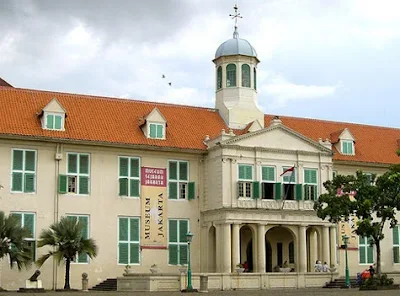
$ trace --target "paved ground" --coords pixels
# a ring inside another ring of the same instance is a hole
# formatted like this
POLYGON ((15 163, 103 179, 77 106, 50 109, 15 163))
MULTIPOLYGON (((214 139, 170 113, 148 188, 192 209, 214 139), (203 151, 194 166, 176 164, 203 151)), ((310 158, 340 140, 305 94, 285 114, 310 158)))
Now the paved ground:
MULTIPOLYGON (((321 296, 338 296, 336 295, 345 296, 353 296, 351 295, 360 296, 366 295, 399 296, 400 294, 400 290, 376 291, 360 291, 357 289, 323 289, 320 288, 316 289, 293 289, 289 290, 285 289, 260 290, 238 291, 211 291, 207 294, 201 293, 191 293, 188 295, 227 296, 263 296, 267 295, 274 296, 321 296)), ((41 293, 29 293, 23 294, 15 292, 1 292, 0 296, 4 296, 8 295, 15 296, 20 296, 24 295, 29 296, 33 295, 36 296, 134 296, 138 295, 149 296, 183 296, 187 295, 186 293, 176 292, 133 292, 129 293, 115 292, 68 292, 59 292, 47 291, 45 294, 41 293)))

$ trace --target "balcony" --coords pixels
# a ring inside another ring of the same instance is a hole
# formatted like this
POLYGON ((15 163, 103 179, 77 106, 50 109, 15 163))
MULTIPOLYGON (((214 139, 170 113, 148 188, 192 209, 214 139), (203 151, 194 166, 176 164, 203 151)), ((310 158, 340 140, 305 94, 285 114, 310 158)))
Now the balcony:
POLYGON ((314 201, 301 201, 287 200, 285 201, 281 200, 257 199, 257 200, 245 198, 239 198, 237 201, 237 207, 240 208, 250 209, 254 209, 259 208, 257 209, 278 210, 302 210, 313 211, 314 201))

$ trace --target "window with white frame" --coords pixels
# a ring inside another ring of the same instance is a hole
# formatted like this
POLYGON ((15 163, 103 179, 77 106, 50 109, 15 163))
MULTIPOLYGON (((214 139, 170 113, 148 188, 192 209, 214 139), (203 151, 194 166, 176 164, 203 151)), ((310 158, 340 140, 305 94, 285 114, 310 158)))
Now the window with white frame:
POLYGON ((140 197, 140 159, 136 157, 124 157, 120 156, 119 159, 119 195, 122 196, 136 197, 140 197))
POLYGON ((82 195, 88 195, 90 191, 90 159, 89 154, 85 153, 67 153, 67 175, 59 175, 59 193, 70 193, 82 195))
POLYGON ((118 231, 119 235, 118 242, 118 264, 125 264, 123 265, 132 264, 140 264, 140 222, 139 218, 133 217, 118 217, 118 231))
POLYGON ((189 221, 181 219, 178 220, 174 219, 169 219, 168 237, 169 265, 186 265, 188 258, 187 234, 189 231, 189 221))
POLYGON ((189 175, 189 163, 186 161, 180 161, 170 160, 168 170, 168 198, 177 200, 178 199, 191 199, 191 196, 188 195, 189 175))
POLYGON ((392 228, 393 250, 393 263, 400 263, 400 235, 399 226, 397 225, 392 228))
POLYGON ((317 185, 318 185, 317 176, 317 169, 304 169, 304 200, 316 200, 318 196, 317 185))
MULTIPOLYGON (((295 167, 294 171, 288 172, 283 176, 283 188, 284 192, 283 193, 286 198, 286 200, 295 200, 296 188, 296 175, 297 171, 295 167)), ((289 167, 283 167, 281 172, 284 172, 289 169, 291 168, 289 167)))
POLYGON ((14 149, 12 151, 12 162, 11 191, 14 192, 32 193, 35 192, 36 182, 36 150, 14 149))
POLYGON ((354 142, 352 141, 345 140, 341 140, 342 150, 342 154, 349 155, 354 155, 354 142))
POLYGON ((164 124, 158 123, 149 123, 149 138, 156 139, 163 139, 165 138, 164 133, 164 124))
POLYGON ((238 197, 241 198, 252 198, 253 196, 252 183, 253 185, 253 166, 251 165, 243 164, 239 164, 238 167, 238 197))
MULTIPOLYGON (((67 215, 67 218, 74 221, 76 223, 80 223, 82 226, 82 238, 85 239, 89 239, 89 216, 87 215, 67 215)), ((73 262, 76 263, 89 263, 89 256, 85 253, 78 253, 75 257, 75 258, 73 262)))
POLYGON ((275 167, 271 166, 262 166, 261 170, 262 184, 262 199, 274 199, 275 197, 276 178, 275 167))
POLYGON ((53 130, 63 130, 64 120, 64 115, 58 114, 52 114, 47 113, 46 116, 46 129, 53 130))
POLYGON ((26 236, 25 239, 26 245, 31 251, 31 257, 33 261, 36 259, 36 241, 35 236, 36 238, 35 229, 35 213, 23 212, 10 212, 11 216, 19 218, 18 219, 18 224, 21 228, 25 228, 28 232, 27 238, 26 236))
POLYGON ((370 241, 371 240, 366 237, 359 236, 359 263, 362 264, 373 264, 374 262, 374 249, 372 245, 371 247, 370 241))

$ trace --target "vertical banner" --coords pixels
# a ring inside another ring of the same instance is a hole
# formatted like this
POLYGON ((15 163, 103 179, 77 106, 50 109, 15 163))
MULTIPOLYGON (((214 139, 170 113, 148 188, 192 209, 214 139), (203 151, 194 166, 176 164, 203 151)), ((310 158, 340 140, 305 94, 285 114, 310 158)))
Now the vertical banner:
MULTIPOLYGON (((354 231, 356 230, 358 221, 357 217, 353 216, 351 216, 348 221, 345 221, 339 222, 339 234, 338 232, 339 238, 339 246, 344 245, 344 243, 342 237, 345 235, 349 237, 348 244, 348 248, 353 249, 358 248, 358 237, 355 233, 354 231)), ((356 191, 353 191, 348 193, 350 200, 354 200, 354 196, 356 195, 356 191)), ((337 194, 340 196, 345 194, 342 190, 343 189, 338 189, 337 194)))
POLYGON ((141 167, 141 214, 142 218, 141 229, 141 248, 158 249, 163 248, 167 248, 167 193, 166 168, 161 168, 141 167))

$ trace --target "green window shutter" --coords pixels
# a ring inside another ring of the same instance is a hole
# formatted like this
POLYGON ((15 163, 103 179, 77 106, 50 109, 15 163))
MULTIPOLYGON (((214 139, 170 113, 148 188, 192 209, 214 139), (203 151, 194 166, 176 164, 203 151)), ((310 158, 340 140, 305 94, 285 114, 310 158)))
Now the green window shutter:
POLYGON ((67 192, 67 176, 65 175, 59 175, 58 182, 58 192, 62 194, 68 193, 67 192))
POLYGON ((75 154, 68 154, 68 173, 77 173, 77 155, 75 154))
POLYGON ((399 245, 399 228, 400 227, 396 226, 392 228, 393 244, 395 245, 399 245))
POLYGON ((235 87, 236 85, 236 65, 234 64, 228 64, 226 68, 226 87, 235 87))
POLYGON ((254 88, 256 91, 257 87, 257 73, 255 68, 254 67, 253 73, 254 73, 253 77, 254 83, 254 88))
POLYGON ((348 142, 348 152, 349 154, 353 154, 353 147, 352 142, 348 142))
POLYGON ((316 184, 317 184, 317 170, 311 170, 310 177, 311 179, 311 183, 316 184))
POLYGON ((130 171, 131 177, 139 177, 139 169, 140 171, 139 164, 139 159, 137 158, 131 158, 130 161, 130 171))
POLYGON ((79 176, 79 194, 89 194, 89 178, 85 176, 79 176))
POLYGON ((239 179, 245 179, 245 166, 243 165, 239 165, 238 169, 239 171, 239 179))
POLYGON ((120 178, 119 181, 119 196, 128 196, 128 179, 126 178, 120 178))
POLYGON ((78 219, 78 223, 81 225, 82 229, 82 238, 87 239, 89 238, 89 224, 88 217, 86 216, 79 216, 78 219))
POLYGON ((119 160, 119 176, 122 177, 128 177, 128 158, 120 157, 119 160))
POLYGON ((57 115, 56 117, 55 115, 55 129, 60 130, 61 130, 62 126, 62 116, 57 115))
POLYGON ((127 241, 128 239, 128 218, 119 218, 119 240, 122 241, 127 241))
POLYGON ((260 182, 256 181, 252 183, 253 187, 253 199, 257 199, 260 198, 260 182))
POLYGON ((17 225, 20 227, 22 226, 22 214, 20 213, 12 213, 10 214, 15 220, 17 225))
POLYGON ((169 230, 168 228, 169 234, 169 242, 177 242, 177 225, 178 221, 176 220, 169 220, 169 230))
POLYGON ((54 123, 53 119, 54 121, 54 116, 49 114, 50 115, 47 115, 46 122, 46 126, 48 129, 52 129, 54 128, 53 121, 54 123))
POLYGON ((393 249, 393 262, 396 263, 400 263, 399 252, 399 248, 398 246, 394 246, 393 249))
POLYGON ((186 236, 188 232, 188 221, 186 220, 179 220, 179 242, 187 242, 187 240, 186 236))
POLYGON ((169 164, 169 173, 168 171, 169 176, 169 180, 177 180, 177 162, 173 161, 170 161, 169 164))
POLYGON ((373 254, 374 256, 373 251, 374 253, 374 248, 370 246, 367 246, 367 263, 371 263, 371 265, 374 261, 373 254))
POLYGON ((366 252, 365 248, 367 247, 363 246, 359 246, 359 263, 364 264, 366 263, 366 252))
POLYGON ((35 175, 30 173, 25 173, 24 178, 25 178, 24 187, 24 192, 29 193, 31 193, 35 191, 35 175))
POLYGON ((268 181, 272 182, 275 181, 275 168, 273 167, 262 167, 262 180, 264 181, 268 181))
POLYGON ((188 179, 188 163, 186 162, 179 162, 179 180, 183 181, 187 181, 188 179))
POLYGON ((184 265, 188 263, 188 246, 186 245, 180 245, 179 248, 179 264, 184 265))
POLYGON ((156 138, 156 125, 154 124, 150 124, 150 138, 156 138))
POLYGON ((188 187, 188 199, 191 200, 195 199, 195 182, 189 182, 188 187))
POLYGON ((361 236, 360 238, 359 236, 359 244, 362 245, 366 245, 367 243, 366 237, 361 236))
POLYGON ((305 169, 304 172, 304 182, 307 183, 311 183, 311 171, 307 169, 305 169))
POLYGON ((23 168, 23 151, 21 150, 13 150, 13 170, 22 170, 23 168))
POLYGON ((28 230, 30 235, 29 238, 34 238, 34 214, 24 214, 24 228, 28 230))
POLYGON ((246 179, 251 180, 253 179, 252 174, 252 166, 248 165, 250 166, 246 166, 245 169, 245 175, 246 179))
POLYGON ((168 248, 169 254, 169 264, 172 265, 177 265, 178 263, 178 246, 176 245, 172 245, 170 244, 168 248))
POLYGON ((304 200, 310 200, 309 187, 309 185, 305 184, 304 187, 304 200))
POLYGON ((296 184, 295 186, 296 200, 298 200, 298 201, 303 199, 303 185, 301 184, 296 184))
POLYGON ((25 151, 25 170, 28 171, 35 171, 35 158, 36 152, 34 151, 25 151))
POLYGON ((139 244, 140 243, 130 243, 130 258, 129 263, 134 264, 139 264, 140 253, 139 244))
POLYGON ((128 247, 129 247, 128 243, 119 243, 119 251, 118 249, 119 254, 119 258, 118 263, 121 264, 128 264, 128 247))
POLYGON ((157 138, 163 138, 163 125, 157 125, 157 138))
POLYGON ((88 174, 89 172, 89 155, 81 154, 79 157, 79 173, 82 174, 88 174))
POLYGON ((130 196, 135 197, 139 197, 140 195, 139 190, 140 192, 140 187, 139 180, 135 179, 130 179, 130 196))
POLYGON ((238 182, 237 185, 237 196, 239 199, 240 195, 240 190, 241 182, 238 182))
POLYGON ((275 200, 279 200, 282 199, 282 183, 276 183, 275 182, 274 187, 275 200))
POLYGON ((177 199, 178 191, 178 187, 176 182, 169 182, 169 193, 168 198, 171 199, 177 199))
POLYGON ((294 263, 294 242, 290 242, 289 245, 289 263, 294 263))
POLYGON ((314 201, 318 199, 318 196, 317 185, 312 185, 313 191, 313 199, 314 201))
POLYGON ((78 253, 78 258, 77 262, 80 263, 87 263, 89 262, 89 258, 87 254, 88 253, 82 252, 80 253, 78 253))
POLYGON ((78 219, 78 217, 76 216, 67 216, 67 219, 76 223, 77 223, 78 219))
POLYGON ((139 219, 131 218, 130 221, 130 241, 139 241, 139 219))
POLYGON ((22 181, 23 175, 24 174, 20 173, 13 172, 12 175, 12 191, 22 191, 22 181))

